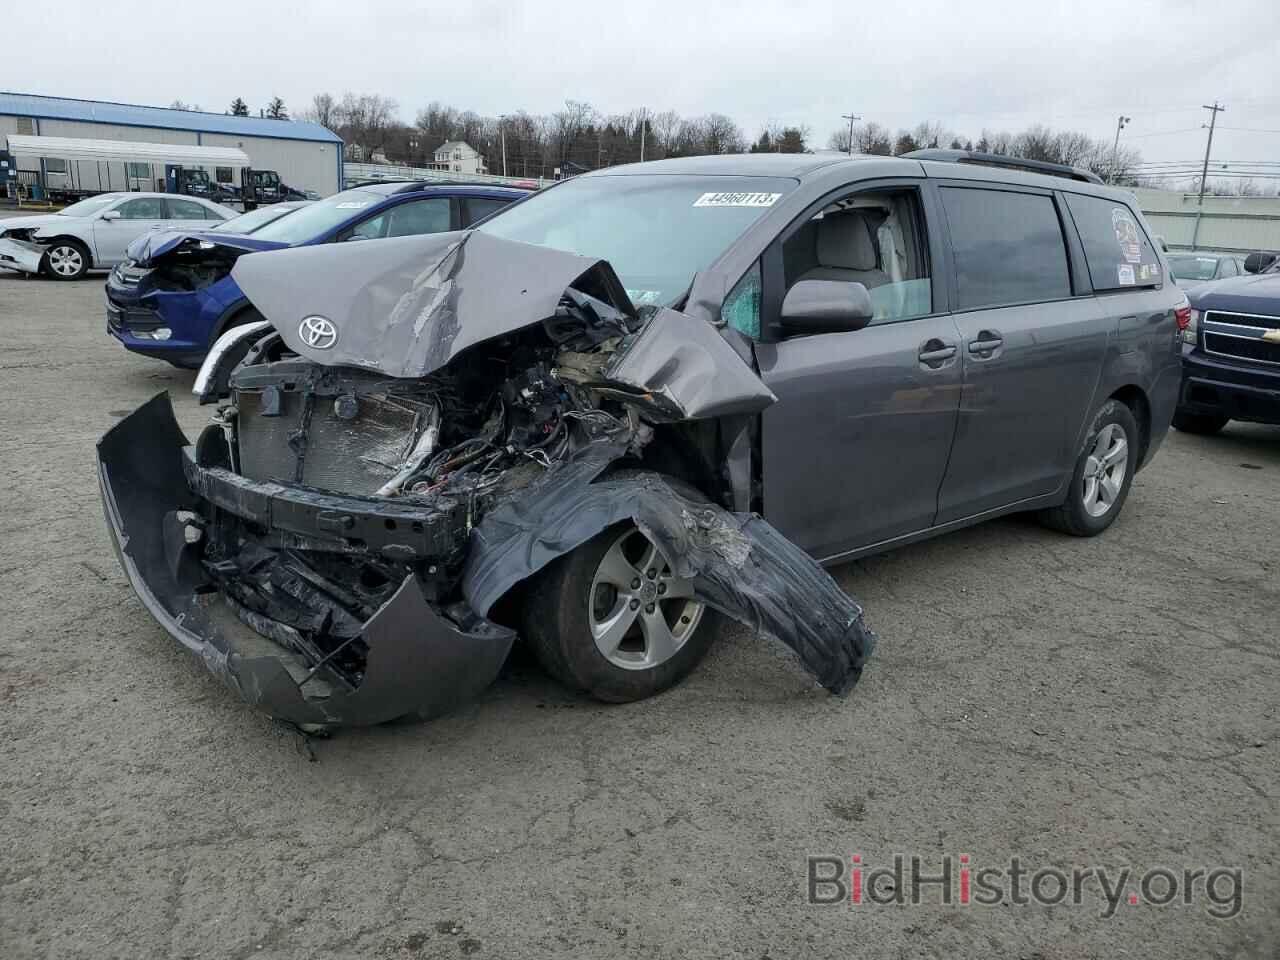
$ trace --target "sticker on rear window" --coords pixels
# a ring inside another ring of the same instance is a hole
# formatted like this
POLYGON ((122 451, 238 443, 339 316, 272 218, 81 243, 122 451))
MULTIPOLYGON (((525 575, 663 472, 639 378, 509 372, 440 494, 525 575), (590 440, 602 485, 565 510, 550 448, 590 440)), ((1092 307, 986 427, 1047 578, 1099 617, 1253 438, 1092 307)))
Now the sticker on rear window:
POLYGON ((694 203, 693 207, 771 207, 780 197, 781 193, 723 192, 711 192, 702 194, 694 203))
POLYGON ((345 201, 336 205, 335 209, 360 209, 369 205, 370 201, 345 201))
POLYGON ((1122 264, 1117 267, 1119 285, 1128 286, 1135 284, 1135 275, 1133 266, 1130 264, 1122 264))
POLYGON ((1122 207, 1114 207, 1112 213, 1112 223, 1116 238, 1124 258, 1128 263, 1135 264, 1141 262, 1141 243, 1139 231, 1137 225, 1129 211, 1122 207))

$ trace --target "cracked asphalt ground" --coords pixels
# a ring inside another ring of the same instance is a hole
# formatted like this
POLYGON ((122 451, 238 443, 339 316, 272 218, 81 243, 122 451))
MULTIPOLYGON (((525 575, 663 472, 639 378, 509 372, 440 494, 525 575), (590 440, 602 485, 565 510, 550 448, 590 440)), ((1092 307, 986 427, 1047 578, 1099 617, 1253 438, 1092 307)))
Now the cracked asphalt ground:
POLYGON ((628 952, 661 957, 1274 957, 1280 945, 1280 715, 1276 628, 1280 596, 1280 429, 1236 424, 1213 440, 1174 433, 1136 484, 1118 524, 1098 540, 1069 539, 1014 517, 837 569, 834 575, 862 601, 882 641, 859 686, 843 701, 818 690, 781 649, 734 629, 684 685, 647 703, 606 707, 566 693, 520 655, 483 699, 440 721, 342 733, 307 745, 241 704, 154 624, 129 589, 107 542, 95 484, 92 445, 106 428, 156 391, 169 389, 190 432, 206 419, 188 393, 193 375, 127 354, 103 333, 102 277, 64 284, 0 277, 0 836, 0 957, 15 958, 607 956, 628 952), (935 873, 944 855, 968 854, 973 869, 1021 858, 1025 867, 1241 867, 1243 911, 1233 920, 1210 919, 1202 892, 1191 906, 1120 905, 1111 920, 1091 879, 1081 906, 947 906, 928 888, 923 906, 806 905, 806 854, 859 855, 869 869, 917 853, 935 873))

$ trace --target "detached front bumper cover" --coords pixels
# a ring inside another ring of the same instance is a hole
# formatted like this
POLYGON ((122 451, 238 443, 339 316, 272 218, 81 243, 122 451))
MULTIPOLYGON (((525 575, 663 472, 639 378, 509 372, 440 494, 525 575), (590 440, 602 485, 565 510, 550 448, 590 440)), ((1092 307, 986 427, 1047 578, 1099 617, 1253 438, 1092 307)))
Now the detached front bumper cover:
POLYGON ((39 273, 41 264, 46 251, 46 247, 36 243, 5 238, 0 238, 0 269, 5 269, 32 274, 39 273))
POLYGON ((107 525, 121 563, 137 595, 159 623, 247 702, 275 717, 307 728, 376 724, 410 714, 437 716, 476 696, 494 680, 512 645, 514 632, 478 617, 461 605, 442 612, 429 604, 411 576, 363 626, 362 636, 370 648, 363 682, 354 691, 313 695, 308 689, 308 677, 293 670, 263 642, 237 640, 220 623, 221 594, 209 591, 179 513, 199 509, 200 502, 187 485, 183 467, 186 439, 175 420, 168 395, 162 393, 116 425, 97 443, 98 474, 107 525))

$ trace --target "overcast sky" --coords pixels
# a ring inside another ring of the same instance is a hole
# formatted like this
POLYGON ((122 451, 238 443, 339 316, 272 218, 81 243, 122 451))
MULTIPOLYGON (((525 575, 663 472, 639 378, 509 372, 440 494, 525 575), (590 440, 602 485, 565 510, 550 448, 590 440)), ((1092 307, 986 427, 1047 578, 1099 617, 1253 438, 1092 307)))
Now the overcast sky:
POLYGON ((0 88, 15 91, 165 105, 178 98, 220 112, 238 95, 255 111, 277 94, 297 113, 320 91, 378 93, 398 100, 404 121, 432 99, 484 114, 553 112, 566 98, 587 100, 605 113, 644 107, 690 115, 716 111, 731 115, 753 139, 766 119, 807 126, 819 147, 849 110, 894 129, 930 119, 975 139, 983 128, 1017 130, 1037 121, 1111 139, 1120 112, 1133 118, 1121 139, 1151 160, 1194 160, 1204 153, 1203 103, 1225 102, 1213 155, 1224 160, 1280 160, 1280 2, 1273 0, 1106 2, 946 2, 942 0, 741 2, 552 0, 526 5, 514 0, 445 3, 239 0, 170 4, 132 0, 60 0, 54 14, 46 3, 14 2, 1 18, 11 39, 0 62, 0 88))

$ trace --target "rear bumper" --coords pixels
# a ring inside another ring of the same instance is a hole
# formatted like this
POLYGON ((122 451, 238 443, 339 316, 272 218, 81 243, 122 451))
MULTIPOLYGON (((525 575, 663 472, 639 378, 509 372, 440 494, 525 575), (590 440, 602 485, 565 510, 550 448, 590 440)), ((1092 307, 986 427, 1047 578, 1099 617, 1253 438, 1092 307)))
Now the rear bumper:
POLYGON ((30 274, 38 274, 46 248, 36 243, 0 238, 0 268, 30 274))
MULTIPOLYGON (((300 536, 338 524, 354 541, 354 532, 372 533, 375 522, 389 536, 387 516, 359 499, 316 495, 277 484, 257 484, 221 470, 206 470, 193 462, 167 396, 162 393, 119 423, 100 440, 97 448, 99 484, 107 525, 122 568, 143 605, 168 633, 194 654, 245 701, 275 717, 309 729, 374 724, 409 714, 438 715, 472 698, 492 682, 510 650, 515 633, 479 617, 462 603, 443 609, 428 602, 416 578, 409 573, 392 596, 360 628, 369 652, 360 685, 344 690, 324 682, 323 666, 244 626, 202 564, 203 544, 190 520, 224 509, 285 537, 300 536)), ((419 541, 424 555, 434 547, 425 539, 419 541)), ((408 533, 415 533, 412 519, 406 516, 408 533)))
POLYGON ((1184 354, 1178 410, 1191 414, 1227 417, 1231 419, 1266 423, 1280 423, 1280 368, 1264 364, 1212 359, 1199 351, 1185 350, 1184 354))

